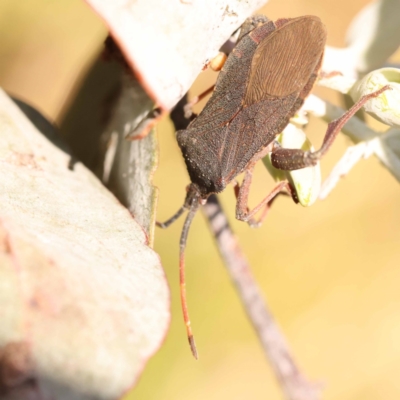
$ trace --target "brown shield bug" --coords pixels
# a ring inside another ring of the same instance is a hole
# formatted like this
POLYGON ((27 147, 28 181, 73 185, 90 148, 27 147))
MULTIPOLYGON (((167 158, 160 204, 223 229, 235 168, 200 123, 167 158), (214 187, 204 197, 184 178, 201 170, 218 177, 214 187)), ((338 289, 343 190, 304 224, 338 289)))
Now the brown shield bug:
POLYGON ((320 149, 315 152, 282 148, 273 140, 285 127, 291 118, 302 105, 318 76, 322 61, 326 39, 326 28, 317 16, 304 16, 292 19, 280 19, 274 22, 258 16, 244 22, 238 42, 225 63, 218 77, 212 96, 198 117, 191 122, 187 129, 177 132, 177 140, 183 154, 191 181, 184 204, 172 218, 159 226, 165 228, 173 222, 187 209, 188 214, 184 223, 180 240, 180 279, 182 308, 189 342, 193 355, 197 359, 197 352, 192 332, 187 308, 184 270, 185 266, 184 255, 189 227, 199 206, 205 203, 210 194, 220 192, 241 173, 245 173, 241 187, 236 184, 235 189, 237 197, 236 218, 254 224, 252 217, 263 207, 268 206, 277 194, 288 191, 296 201, 294 190, 287 182, 281 182, 260 204, 250 211, 247 204, 253 169, 257 161, 272 151, 271 160, 275 167, 284 170, 295 170, 316 164, 327 151, 343 126, 366 101, 388 89, 387 85, 376 92, 362 98, 345 114, 339 119, 330 123, 320 149))

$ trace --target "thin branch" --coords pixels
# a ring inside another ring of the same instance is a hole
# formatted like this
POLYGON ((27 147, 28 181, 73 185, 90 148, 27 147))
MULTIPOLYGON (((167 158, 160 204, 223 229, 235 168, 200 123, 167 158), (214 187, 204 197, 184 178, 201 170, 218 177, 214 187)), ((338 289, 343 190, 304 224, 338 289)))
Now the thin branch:
POLYGON ((253 277, 248 263, 242 251, 216 196, 212 194, 202 209, 207 218, 218 248, 231 278, 236 287, 238 294, 246 313, 258 336, 266 356, 269 361, 278 380, 288 400, 316 400, 320 398, 320 391, 317 385, 311 383, 304 377, 296 364, 284 337, 273 317, 253 277))

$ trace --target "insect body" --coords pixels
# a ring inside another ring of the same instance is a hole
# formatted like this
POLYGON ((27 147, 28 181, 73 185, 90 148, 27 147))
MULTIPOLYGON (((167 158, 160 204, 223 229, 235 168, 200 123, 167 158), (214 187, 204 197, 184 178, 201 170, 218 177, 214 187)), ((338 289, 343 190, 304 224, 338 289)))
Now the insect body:
POLYGON ((210 194, 221 192, 240 173, 245 172, 243 183, 236 191, 237 197, 236 218, 245 221, 252 221, 252 216, 271 201, 283 189, 292 193, 287 182, 280 183, 256 208, 249 212, 247 203, 253 168, 257 161, 272 151, 271 161, 275 167, 286 170, 300 169, 315 164, 328 149, 343 125, 368 99, 362 99, 340 119, 330 124, 321 149, 315 152, 305 152, 301 150, 276 148, 273 140, 285 127, 291 118, 302 105, 318 76, 322 61, 326 39, 326 28, 317 16, 304 16, 298 18, 269 21, 246 32, 242 32, 237 44, 229 56, 219 76, 212 96, 198 117, 192 121, 188 128, 177 132, 177 141, 182 151, 191 180, 184 205, 172 218, 159 226, 166 227, 180 216, 185 210, 189 210, 182 232, 180 243, 180 265, 181 299, 188 337, 193 354, 197 359, 197 353, 192 333, 187 309, 184 272, 184 253, 189 227, 199 205, 205 202, 210 194))
POLYGON ((185 160, 192 183, 192 190, 197 190, 201 198, 206 198, 210 193, 221 192, 232 179, 245 170, 249 163, 272 142, 276 135, 282 131, 296 111, 300 108, 316 80, 321 63, 326 39, 326 29, 317 17, 303 17, 290 20, 279 20, 275 23, 271 21, 255 29, 241 39, 228 58, 218 78, 213 95, 201 113, 186 130, 177 132, 177 139, 185 160))

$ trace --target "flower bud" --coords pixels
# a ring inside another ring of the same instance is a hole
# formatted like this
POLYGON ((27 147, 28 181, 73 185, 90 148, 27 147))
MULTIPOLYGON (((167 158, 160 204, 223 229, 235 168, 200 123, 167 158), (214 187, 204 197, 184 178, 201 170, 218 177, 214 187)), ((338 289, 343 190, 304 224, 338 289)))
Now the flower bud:
POLYGON ((389 84, 392 90, 387 90, 379 96, 368 101, 364 106, 365 111, 380 121, 390 126, 400 127, 400 70, 395 68, 383 68, 371 72, 356 82, 350 91, 351 98, 356 102, 363 96, 374 92, 389 84))

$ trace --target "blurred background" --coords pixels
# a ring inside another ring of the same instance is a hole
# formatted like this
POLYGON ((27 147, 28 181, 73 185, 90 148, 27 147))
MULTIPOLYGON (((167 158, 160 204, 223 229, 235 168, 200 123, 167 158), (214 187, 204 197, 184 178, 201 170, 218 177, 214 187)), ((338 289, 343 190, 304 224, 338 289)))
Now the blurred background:
MULTIPOLYGON (((284 198, 276 202, 269 217, 260 229, 253 229, 235 220, 235 202, 233 191, 228 188, 221 196, 223 205, 251 265, 255 276, 305 375, 324 387, 324 399, 400 399, 400 381, 397 376, 400 366, 400 187, 387 170, 372 156, 357 165, 326 200, 305 209, 284 198)), ((193 360, 188 347, 180 309, 178 279, 178 246, 182 220, 166 231, 156 230, 155 250, 159 253, 171 288, 172 304, 172 324, 163 347, 148 363, 136 388, 125 399, 210 399, 281 399, 281 393, 254 333, 247 320, 215 247, 204 219, 199 212, 191 228, 187 250, 187 282, 189 306, 200 357, 198 363, 193 360)), ((0 4, 0 86, 10 93, 28 102, 57 124, 61 124, 86 73, 100 52, 107 33, 100 19, 80 0, 32 0, 21 2, 2 0, 0 4)), ((368 2, 364 0, 290 0, 284 1, 272 0, 260 11, 272 19, 310 14, 318 15, 328 28, 328 45, 343 47, 347 27, 356 13, 368 2)), ((160 192, 158 219, 163 220, 171 216, 182 203, 189 180, 181 154, 175 141, 172 124, 166 117, 158 126, 160 158, 154 181, 160 192)), ((273 183, 260 164, 252 188, 251 201, 253 205, 271 190, 273 183)), ((322 163, 323 177, 327 174, 345 150, 348 139, 340 137, 322 163)), ((217 74, 208 70, 201 74, 190 92, 195 96, 211 85, 217 74)), ((327 125, 313 119, 307 131, 315 146, 319 146, 327 125)), ((331 91, 317 88, 317 94, 339 105, 341 98, 331 91)), ((375 123, 376 129, 386 129, 375 123)))

